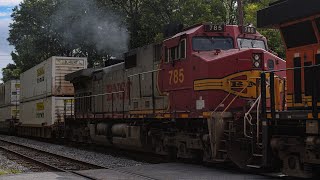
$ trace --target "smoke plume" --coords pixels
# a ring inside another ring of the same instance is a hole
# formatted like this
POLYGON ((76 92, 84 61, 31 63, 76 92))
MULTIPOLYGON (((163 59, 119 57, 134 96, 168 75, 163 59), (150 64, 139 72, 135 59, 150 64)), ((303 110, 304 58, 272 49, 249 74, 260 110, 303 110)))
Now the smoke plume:
POLYGON ((72 48, 87 46, 95 47, 99 53, 106 53, 116 55, 120 54, 128 50, 129 34, 126 27, 124 26, 123 19, 111 10, 108 10, 104 7, 100 7, 92 0, 62 0, 58 1, 56 10, 51 18, 52 22, 52 28, 59 33, 65 44, 72 48))

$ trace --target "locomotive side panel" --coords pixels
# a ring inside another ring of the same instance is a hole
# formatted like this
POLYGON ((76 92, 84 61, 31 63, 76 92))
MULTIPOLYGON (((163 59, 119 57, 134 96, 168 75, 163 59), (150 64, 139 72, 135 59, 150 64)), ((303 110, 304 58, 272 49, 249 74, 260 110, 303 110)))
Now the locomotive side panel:
MULTIPOLYGON (((140 115, 153 114, 154 116, 155 111, 162 111, 167 108, 166 97, 162 96, 159 91, 157 87, 159 83, 157 77, 160 71, 159 61, 156 60, 156 51, 158 50, 159 46, 152 44, 133 51, 137 58, 137 63, 136 67, 130 68, 127 69, 127 74, 130 86, 130 110, 132 114, 136 115, 140 115)), ((135 55, 129 54, 131 56, 135 55)))
POLYGON ((92 97, 92 109, 96 112, 102 114, 107 114, 107 117, 121 117, 124 115, 127 117, 131 115, 134 117, 141 117, 150 114, 154 115, 154 111, 160 112, 167 108, 168 101, 166 100, 166 96, 162 96, 158 90, 158 79, 157 77, 160 70, 158 66, 159 62, 155 61, 155 53, 156 49, 154 44, 138 49, 133 50, 126 54, 127 58, 125 63, 121 63, 98 70, 93 73, 93 82, 92 80, 93 90, 92 94, 98 96, 92 97))
POLYGON ((106 112, 109 116, 111 115, 115 115, 119 117, 119 115, 122 115, 128 111, 128 89, 124 76, 125 71, 124 70, 124 64, 122 63, 109 67, 108 67, 102 70, 102 80, 101 82, 103 91, 106 95, 101 98, 104 99, 104 102, 100 102, 100 106, 102 107, 104 112, 106 112))

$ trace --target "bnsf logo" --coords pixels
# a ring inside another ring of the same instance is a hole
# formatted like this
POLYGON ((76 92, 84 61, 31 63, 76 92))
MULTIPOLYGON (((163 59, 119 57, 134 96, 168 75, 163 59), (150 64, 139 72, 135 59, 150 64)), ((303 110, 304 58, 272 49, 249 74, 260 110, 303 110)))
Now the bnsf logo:
POLYGON ((106 86, 107 93, 113 93, 113 95, 107 95, 107 101, 117 100, 125 98, 125 99, 129 99, 129 95, 131 84, 131 82, 126 82, 128 83, 123 82, 122 83, 118 83, 112 84, 106 86), (124 93, 120 93, 118 92, 124 91, 124 93))
POLYGON ((231 88, 242 88, 247 87, 248 88, 256 86, 256 83, 252 82, 249 82, 247 86, 247 82, 245 81, 232 81, 231 84, 231 88))

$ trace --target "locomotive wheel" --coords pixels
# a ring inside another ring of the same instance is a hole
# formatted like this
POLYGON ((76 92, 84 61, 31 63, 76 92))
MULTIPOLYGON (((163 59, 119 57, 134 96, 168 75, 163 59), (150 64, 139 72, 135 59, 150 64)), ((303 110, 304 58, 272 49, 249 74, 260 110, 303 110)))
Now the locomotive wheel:
POLYGON ((312 167, 310 166, 304 165, 301 161, 299 156, 294 154, 290 154, 286 156, 283 161, 283 173, 292 176, 304 178, 311 178, 312 176, 312 171, 311 171, 308 169, 312 167))

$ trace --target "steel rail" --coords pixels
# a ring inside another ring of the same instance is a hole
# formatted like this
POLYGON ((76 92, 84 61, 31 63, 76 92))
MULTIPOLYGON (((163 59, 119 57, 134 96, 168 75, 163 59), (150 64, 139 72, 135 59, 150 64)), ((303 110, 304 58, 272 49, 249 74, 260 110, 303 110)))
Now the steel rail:
MULTIPOLYGON (((6 145, 0 145, 0 149, 14 154, 28 160, 29 161, 34 162, 48 168, 49 169, 51 169, 55 171, 69 173, 67 174, 72 174, 78 176, 80 176, 84 178, 93 180, 97 180, 96 178, 90 177, 74 171, 65 169, 58 167, 59 165, 56 166, 40 160, 35 159, 37 158, 30 157, 26 155, 16 151, 15 150, 4 147, 6 145)), ((43 153, 63 159, 65 159, 69 161, 78 163, 82 164, 86 164, 89 166, 96 167, 96 169, 105 169, 105 167, 100 166, 82 161, 59 155, 45 151, 33 148, 27 146, 12 142, 6 140, 0 139, 0 142, 4 142, 14 146, 21 147, 26 149, 43 153)))
MULTIPOLYGON (((63 169, 53 165, 43 162, 15 151, 4 147, 0 145, 0 148, 7 151, 15 154, 22 157, 34 162, 42 165, 54 170, 71 174, 83 177, 87 179, 95 180, 99 180, 98 179, 93 177, 87 176, 81 173, 69 170, 63 169)), ((13 145, 18 146, 35 151, 48 154, 52 156, 60 157, 61 158, 68 159, 69 161, 73 161, 79 163, 86 164, 96 168, 91 168, 94 169, 109 169, 107 167, 101 166, 86 162, 75 159, 68 157, 56 154, 42 150, 24 145, 0 138, 0 143, 3 142, 13 145)), ((110 169, 111 171, 119 172, 124 174, 131 175, 139 177, 146 179, 153 180, 158 180, 156 179, 151 177, 136 173, 118 169, 110 169)))

